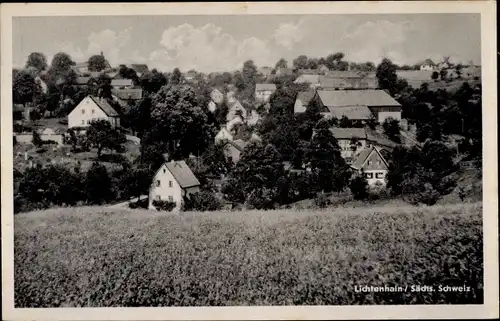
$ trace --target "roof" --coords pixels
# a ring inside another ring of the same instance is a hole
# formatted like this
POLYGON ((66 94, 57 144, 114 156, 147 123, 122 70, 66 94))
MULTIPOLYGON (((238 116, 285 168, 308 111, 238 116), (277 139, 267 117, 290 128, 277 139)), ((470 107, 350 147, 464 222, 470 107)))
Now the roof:
POLYGON ((200 183, 187 164, 183 161, 172 161, 164 164, 171 173, 182 188, 186 188, 200 185, 200 183))
POLYGON ((329 71, 327 72, 327 76, 335 78, 374 78, 375 74, 372 72, 352 71, 344 71, 332 70, 334 71, 329 71))
POLYGON ((296 83, 303 83, 316 84, 320 82, 320 75, 316 74, 304 74, 300 76, 293 82, 296 83))
POLYGON ((315 69, 300 69, 296 72, 298 72, 298 74, 303 75, 307 74, 311 75, 314 74, 318 74, 319 72, 319 70, 315 69))
POLYGON ((276 69, 276 74, 293 75, 293 69, 291 68, 285 68, 281 67, 281 68, 276 69))
POLYGON ((133 100, 137 100, 142 99, 142 89, 138 88, 134 88, 136 89, 112 89, 112 93, 118 98, 124 100, 132 99, 133 100))
POLYGON ((307 91, 305 92, 299 92, 297 95, 296 100, 300 100, 301 101, 303 105, 308 105, 310 101, 311 101, 315 94, 315 92, 313 91, 307 91))
POLYGON ((124 86, 132 86, 133 84, 133 83, 132 79, 112 79, 111 84, 111 86, 117 87, 124 86))
POLYGON ((341 128, 333 127, 335 128, 330 128, 330 130, 335 138, 338 139, 348 139, 359 138, 364 139, 368 136, 367 135, 364 128, 341 128))
POLYGON ((232 141, 228 141, 228 145, 229 144, 233 146, 238 150, 241 152, 247 145, 247 144, 244 140, 240 139, 239 139, 232 141))
POLYGON ((366 128, 366 135, 367 139, 379 145, 390 147, 394 147, 398 144, 392 141, 383 134, 369 128, 366 128))
POLYGON ((344 116, 350 119, 357 120, 367 120, 372 117, 372 113, 367 106, 345 106, 341 107, 327 107, 330 113, 334 118, 340 119, 344 116))
POLYGON ((96 105, 103 110, 106 114, 107 115, 111 117, 115 117, 119 116, 119 115, 104 98, 100 98, 95 96, 87 96, 89 97, 93 100, 96 105))
POLYGON ((401 105, 384 90, 355 90, 337 91, 319 90, 317 92, 324 106, 328 107, 367 106, 395 106, 400 107, 401 105))
POLYGON ((376 152, 384 163, 388 167, 387 161, 385 159, 377 148, 373 146, 373 147, 363 149, 355 161, 351 166, 353 168, 358 170, 361 169, 369 157, 373 152, 376 152))
POLYGON ((276 85, 274 84, 256 84, 256 91, 272 91, 276 90, 276 85))
POLYGON ((90 77, 77 77, 76 80, 76 84, 79 85, 85 85, 89 83, 90 79, 93 79, 90 77))
POLYGON ((143 73, 149 70, 147 64, 130 64, 128 67, 136 71, 137 72, 143 73))
POLYGON ((329 88, 352 89, 374 89, 378 87, 378 82, 376 78, 337 78, 329 76, 319 76, 319 80, 320 86, 325 89, 329 88))

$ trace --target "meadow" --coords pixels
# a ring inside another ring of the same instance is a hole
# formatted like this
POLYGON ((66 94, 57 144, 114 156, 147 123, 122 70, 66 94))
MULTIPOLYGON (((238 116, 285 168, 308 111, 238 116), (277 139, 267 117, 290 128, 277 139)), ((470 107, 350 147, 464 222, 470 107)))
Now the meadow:
POLYGON ((185 213, 177 215, 171 213, 97 207, 63 208, 19 214, 14 217, 15 242, 15 307, 103 307, 174 306, 305 305, 414 304, 483 304, 482 202, 428 207, 386 206, 357 208, 339 207, 333 209, 301 211, 297 210, 185 213), (356 293, 355 286, 409 286, 404 293, 356 293), (470 286, 469 292, 438 292, 439 286, 470 286), (411 292, 411 285, 434 286, 435 292, 411 292))

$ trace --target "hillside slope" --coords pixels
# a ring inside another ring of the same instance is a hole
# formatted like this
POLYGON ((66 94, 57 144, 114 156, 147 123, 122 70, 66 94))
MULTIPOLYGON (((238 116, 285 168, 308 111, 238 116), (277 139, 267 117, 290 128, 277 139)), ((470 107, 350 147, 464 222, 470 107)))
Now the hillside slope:
POLYGON ((116 307, 157 306, 302 305, 483 303, 482 238, 482 203, 428 207, 379 207, 359 209, 338 209, 326 211, 291 211, 195 213, 170 214, 158 212, 90 207, 57 209, 15 215, 15 307, 116 307), (387 292, 367 293, 355 292, 355 286, 426 285, 437 287, 435 292, 412 292, 411 288, 395 293, 387 292), (471 288, 469 292, 439 292, 437 286, 461 286, 465 284, 471 288))

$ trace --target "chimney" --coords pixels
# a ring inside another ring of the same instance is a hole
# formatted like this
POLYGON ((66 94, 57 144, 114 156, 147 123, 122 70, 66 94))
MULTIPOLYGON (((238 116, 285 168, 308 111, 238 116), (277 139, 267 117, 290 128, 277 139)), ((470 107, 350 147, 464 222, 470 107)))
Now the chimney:
POLYGON ((166 162, 169 162, 170 158, 169 160, 169 153, 165 153, 164 152, 163 157, 166 162))
POLYGON ((103 54, 103 51, 101 51, 100 54, 101 56, 105 56, 103 54))

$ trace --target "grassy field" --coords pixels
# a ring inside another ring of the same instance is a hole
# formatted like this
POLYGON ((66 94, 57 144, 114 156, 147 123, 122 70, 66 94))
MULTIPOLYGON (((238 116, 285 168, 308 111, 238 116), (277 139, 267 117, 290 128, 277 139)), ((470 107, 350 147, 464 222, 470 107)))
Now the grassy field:
POLYGON ((431 207, 408 207, 340 208, 322 211, 293 211, 194 213, 173 214, 161 212, 90 207, 58 209, 15 215, 15 307, 178 306, 283 305, 410 304, 483 303, 482 210, 481 202, 431 207), (409 286, 404 293, 356 293, 355 286, 409 286), (438 286, 470 286, 469 292, 439 292, 438 286), (411 285, 434 286, 434 292, 411 292, 411 285))

